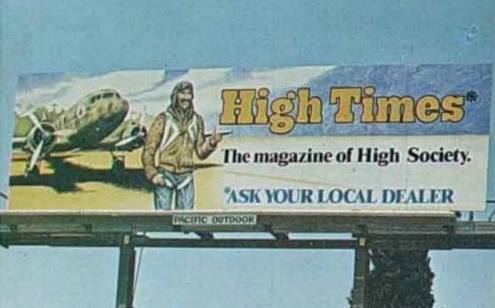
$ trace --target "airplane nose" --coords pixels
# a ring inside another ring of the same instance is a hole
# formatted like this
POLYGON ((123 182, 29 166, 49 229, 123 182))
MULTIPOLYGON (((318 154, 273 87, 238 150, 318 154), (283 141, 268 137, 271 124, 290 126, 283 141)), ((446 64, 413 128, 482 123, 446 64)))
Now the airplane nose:
POLYGON ((112 114, 116 114, 114 115, 121 114, 125 115, 128 113, 129 109, 129 102, 123 99, 119 99, 110 104, 109 107, 112 114))
POLYGON ((129 102, 126 100, 122 100, 122 110, 126 115, 129 110, 129 102))

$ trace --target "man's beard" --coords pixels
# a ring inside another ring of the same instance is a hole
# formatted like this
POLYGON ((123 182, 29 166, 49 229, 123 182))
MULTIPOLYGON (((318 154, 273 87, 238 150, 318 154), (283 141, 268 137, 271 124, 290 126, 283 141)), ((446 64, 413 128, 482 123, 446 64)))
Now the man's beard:
POLYGON ((186 118, 191 114, 192 108, 192 101, 188 100, 184 100, 180 102, 178 102, 176 110, 181 118, 186 118), (181 104, 186 102, 188 102, 187 107, 184 108, 181 104))
POLYGON ((179 103, 180 108, 185 110, 190 109, 190 108, 192 105, 192 101, 190 100, 183 100, 183 101, 179 103), (187 107, 183 108, 185 107, 182 107, 184 103, 185 105, 187 102, 187 107))

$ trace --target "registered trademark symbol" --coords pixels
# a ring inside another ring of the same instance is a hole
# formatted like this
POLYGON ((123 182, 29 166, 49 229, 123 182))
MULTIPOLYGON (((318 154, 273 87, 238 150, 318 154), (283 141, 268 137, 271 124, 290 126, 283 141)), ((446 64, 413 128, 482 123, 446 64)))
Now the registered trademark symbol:
POLYGON ((478 96, 477 92, 473 91, 468 91, 466 94, 466 101, 470 102, 474 102, 477 101, 478 97, 478 96))

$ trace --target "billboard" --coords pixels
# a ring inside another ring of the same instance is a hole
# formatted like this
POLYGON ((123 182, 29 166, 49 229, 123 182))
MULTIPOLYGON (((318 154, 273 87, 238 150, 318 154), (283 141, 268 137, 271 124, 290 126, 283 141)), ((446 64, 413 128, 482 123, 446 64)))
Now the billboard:
POLYGON ((10 184, 11 190, 8 210, 135 211, 214 210, 227 211, 262 210, 327 211, 356 210, 485 210, 492 79, 492 66, 487 64, 472 65, 442 65, 322 66, 252 69, 211 69, 120 71, 101 74, 32 74, 19 76, 16 100, 15 129, 10 184))

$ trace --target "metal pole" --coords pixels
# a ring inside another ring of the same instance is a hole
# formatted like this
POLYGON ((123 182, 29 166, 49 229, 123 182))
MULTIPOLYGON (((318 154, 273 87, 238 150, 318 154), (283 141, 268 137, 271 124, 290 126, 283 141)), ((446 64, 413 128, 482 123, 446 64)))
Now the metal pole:
POLYGON ((135 250, 131 240, 131 235, 124 235, 122 241, 120 248, 119 267, 118 276, 117 291, 116 308, 133 308, 133 294, 134 282, 135 260, 135 250))
POLYGON ((366 286, 367 280, 369 273, 369 258, 368 249, 366 246, 366 238, 359 238, 359 244, 355 251, 354 278, 354 284, 352 294, 352 308, 366 308, 366 286))

